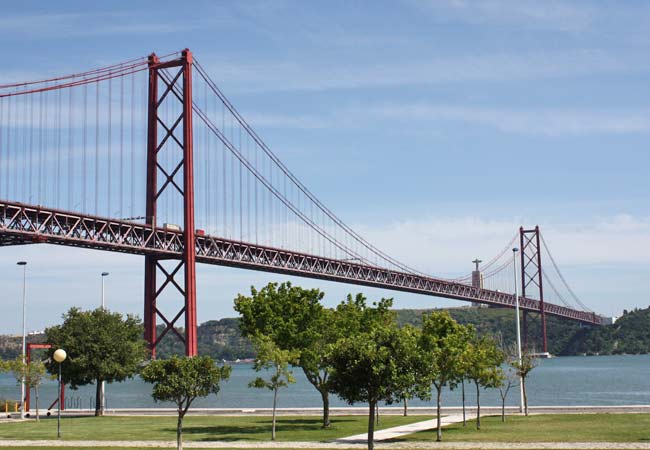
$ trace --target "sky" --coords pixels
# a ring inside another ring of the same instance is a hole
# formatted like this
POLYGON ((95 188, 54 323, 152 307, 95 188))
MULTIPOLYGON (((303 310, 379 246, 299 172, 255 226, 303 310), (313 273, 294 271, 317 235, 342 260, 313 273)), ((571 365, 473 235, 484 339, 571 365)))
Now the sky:
MULTIPOLYGON (((572 288, 587 306, 604 315, 620 315, 623 309, 650 306, 650 211, 649 207, 650 67, 650 3, 627 1, 500 1, 424 0, 299 2, 254 0, 243 2, 208 1, 166 2, 12 2, 4 5, 0 25, 0 45, 5 57, 0 73, 0 83, 44 78, 94 68, 157 52, 163 54, 189 47, 225 93, 279 157, 327 206, 375 245, 408 264, 445 278, 469 273, 474 257, 488 259, 506 244, 519 226, 539 226, 572 288)), ((27 327, 31 332, 57 323, 70 306, 94 309, 100 302, 101 272, 107 271, 106 300, 109 309, 142 315, 143 304, 143 262, 140 257, 52 246, 0 247, 0 333, 20 333, 22 275, 17 260, 28 260, 27 327)), ((326 305, 338 304, 348 292, 365 292, 369 298, 394 297, 396 308, 462 306, 450 300, 211 266, 198 268, 198 322, 233 316, 232 298, 270 281, 285 281, 326 290, 326 305)))

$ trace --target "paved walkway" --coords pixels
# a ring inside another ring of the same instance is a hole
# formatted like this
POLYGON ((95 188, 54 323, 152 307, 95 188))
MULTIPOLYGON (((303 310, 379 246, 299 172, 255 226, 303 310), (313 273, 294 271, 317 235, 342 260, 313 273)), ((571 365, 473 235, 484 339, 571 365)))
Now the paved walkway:
MULTIPOLYGON (((375 430, 374 437, 375 442, 377 442, 397 438, 420 431, 435 429, 437 426, 437 419, 423 421, 376 431, 375 430)), ((453 414, 451 415, 443 416, 441 419, 441 426, 444 427, 451 424, 462 422, 463 418, 461 414, 453 414)), ((367 433, 363 433, 347 437, 337 439, 336 442, 367 442, 367 433)))

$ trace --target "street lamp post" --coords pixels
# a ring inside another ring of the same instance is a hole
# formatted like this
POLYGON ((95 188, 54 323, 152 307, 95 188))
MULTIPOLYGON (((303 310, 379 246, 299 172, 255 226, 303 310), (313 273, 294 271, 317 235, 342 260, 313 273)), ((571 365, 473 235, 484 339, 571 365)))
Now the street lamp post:
POLYGON ((22 302, 22 317, 23 321, 22 326, 22 358, 23 372, 21 375, 21 413, 20 415, 21 419, 25 419, 25 400, 26 394, 25 375, 24 373, 26 361, 26 271, 27 261, 20 261, 16 264, 23 267, 23 279, 22 302))
POLYGON ((108 272, 102 272, 101 275, 102 284, 101 297, 101 306, 103 310, 105 307, 105 286, 104 281, 105 277, 109 276, 111 274, 108 272))
POLYGON ((58 363, 58 404, 57 427, 57 437, 59 438, 61 437, 60 430, 60 422, 61 414, 60 414, 62 406, 61 403, 61 366, 62 362, 66 359, 67 355, 64 349, 57 349, 53 355, 54 360, 58 363))
MULTIPOLYGON (((105 278, 110 275, 109 272, 102 272, 101 275, 102 284, 101 301, 101 306, 104 311, 105 308, 105 278)), ((101 383, 100 392, 101 404, 100 411, 100 415, 104 416, 105 404, 105 381, 102 380, 101 383)))
MULTIPOLYGON (((517 265, 517 254, 519 250, 518 248, 513 248, 513 262, 514 276, 515 300, 516 322, 517 353, 518 362, 521 367, 522 361, 521 335, 520 330, 520 318, 519 297, 517 279, 518 274, 517 265)), ((519 385, 520 387, 520 402, 519 409, 523 413, 524 405, 523 381, 520 375, 519 385)))

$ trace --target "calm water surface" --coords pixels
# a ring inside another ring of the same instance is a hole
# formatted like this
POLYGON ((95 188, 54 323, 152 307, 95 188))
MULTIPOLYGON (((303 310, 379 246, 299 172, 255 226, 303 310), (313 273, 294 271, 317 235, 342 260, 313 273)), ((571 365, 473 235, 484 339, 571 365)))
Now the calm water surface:
MULTIPOLYGON (((539 406, 564 405, 650 405, 650 355, 621 355, 617 356, 561 357, 540 361, 540 365, 533 370, 528 382, 529 404, 539 406)), ((256 375, 251 365, 234 365, 230 380, 223 384, 219 395, 197 400, 195 406, 206 407, 258 408, 271 406, 272 396, 270 391, 248 388, 248 384, 256 375)), ((108 408, 172 406, 168 404, 155 404, 150 396, 151 386, 137 378, 123 383, 108 384, 106 390, 108 408)), ((321 407, 320 395, 306 379, 299 368, 293 372, 297 379, 296 383, 281 391, 279 399, 279 407, 321 407)), ((71 408, 89 408, 93 406, 94 386, 84 386, 75 391, 67 390, 66 405, 71 408)), ((0 373, 0 398, 19 398, 20 388, 12 376, 0 373)), ((56 381, 47 380, 41 388, 40 407, 47 407, 56 397, 56 381)), ((459 406, 461 402, 460 389, 443 393, 443 405, 448 406, 459 406)), ((500 397, 496 390, 481 391, 482 405, 500 405, 500 397)), ((475 386, 466 385, 466 395, 469 403, 475 403, 475 386)), ((517 391, 512 389, 507 403, 514 406, 517 400, 517 391)), ((414 399, 409 403, 414 406, 429 406, 433 403, 414 399)), ((346 406, 344 402, 332 395, 331 406, 346 406)))

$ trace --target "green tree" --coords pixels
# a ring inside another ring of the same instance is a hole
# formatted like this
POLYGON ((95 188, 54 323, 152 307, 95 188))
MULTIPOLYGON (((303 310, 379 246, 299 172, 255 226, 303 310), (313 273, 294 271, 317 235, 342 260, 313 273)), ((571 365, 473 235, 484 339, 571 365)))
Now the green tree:
POLYGON ((423 317, 423 325, 419 345, 420 356, 422 360, 421 364, 425 372, 423 377, 436 388, 437 420, 437 441, 442 441, 441 414, 441 396, 443 387, 448 386, 453 389, 461 380, 465 372, 464 359, 466 350, 473 333, 472 328, 460 325, 446 312, 433 312, 423 317))
POLYGON ((493 340, 487 337, 473 338, 468 347, 467 355, 469 356, 466 368, 466 377, 474 382, 476 389, 477 408, 476 427, 479 431, 481 427, 480 416, 480 394, 481 388, 495 388, 500 386, 503 382, 503 372, 500 367, 504 360, 504 353, 501 351, 493 340))
POLYGON ((538 364, 538 360, 534 355, 533 350, 523 349, 522 352, 521 362, 516 356, 509 361, 510 366, 514 369, 518 376, 522 387, 524 403, 524 410, 525 416, 528 416, 528 401, 526 387, 526 380, 530 373, 538 364))
POLYGON ((369 406, 368 419, 368 448, 372 450, 374 446, 374 437, 375 415, 378 402, 383 401, 389 404, 400 400, 409 395, 425 395, 429 386, 422 387, 419 374, 420 366, 417 350, 418 332, 413 327, 398 328, 393 315, 387 312, 393 300, 383 299, 374 307, 366 307, 364 296, 358 296, 354 299, 349 295, 347 301, 338 306, 339 321, 346 322, 353 328, 358 328, 358 332, 349 334, 341 338, 331 346, 328 360, 331 365, 330 390, 350 404, 358 402, 367 402, 369 406), (421 386, 418 391, 415 386, 421 386))
POLYGON ((186 357, 173 356, 169 359, 152 361, 141 371, 141 376, 144 381, 153 384, 152 397, 156 402, 163 401, 174 402, 177 407, 178 418, 177 423, 177 449, 182 450, 182 427, 184 417, 195 399, 218 393, 220 389, 220 383, 230 377, 231 367, 226 365, 216 366, 214 360, 208 356, 186 357))
POLYGON ((264 370, 271 370, 271 377, 267 380, 261 377, 255 378, 249 385, 249 387, 272 390, 273 394, 272 433, 272 440, 276 440, 276 412, 279 389, 286 387, 291 383, 295 383, 295 379, 292 372, 289 368, 290 362, 296 359, 297 355, 296 351, 285 350, 280 348, 274 343, 270 337, 264 335, 260 335, 253 338, 254 345, 257 351, 257 355, 254 368, 258 372, 264 370))
POLYGON ((21 355, 15 359, 8 361, 0 361, 0 372, 12 372, 18 384, 22 383, 23 377, 27 391, 33 388, 35 395, 36 421, 40 421, 39 408, 39 388, 42 382, 46 372, 45 366, 42 361, 38 360, 27 361, 23 362, 21 355))
POLYGON ((330 426, 329 411, 329 391, 328 386, 329 368, 325 360, 327 346, 336 341, 337 335, 336 330, 331 327, 333 312, 323 307, 321 303, 324 293, 316 289, 303 289, 288 282, 283 284, 271 283, 259 290, 252 287, 250 296, 239 295, 235 300, 235 309, 241 316, 239 325, 243 335, 252 338, 261 335, 267 336, 281 349, 290 351, 295 357, 291 364, 300 367, 308 380, 317 390, 321 396, 323 407, 323 428, 330 426))
POLYGON ((502 383, 498 387, 499 392, 501 400, 501 418, 502 422, 506 422, 505 408, 506 400, 510 390, 514 387, 518 386, 518 382, 519 378, 513 367, 509 366, 506 370, 502 369, 502 383))
POLYGON ((53 361, 52 354, 58 348, 64 349, 69 356, 62 364, 62 383, 69 384, 72 389, 76 389, 80 386, 95 383, 96 389, 95 416, 100 415, 102 410, 101 382, 119 382, 134 376, 147 353, 140 319, 130 315, 125 318, 120 314, 100 308, 90 311, 83 311, 77 308, 71 308, 63 317, 63 324, 46 329, 46 341, 53 345, 49 353, 50 359, 46 366, 48 371, 54 375, 58 373, 58 364, 53 361))

